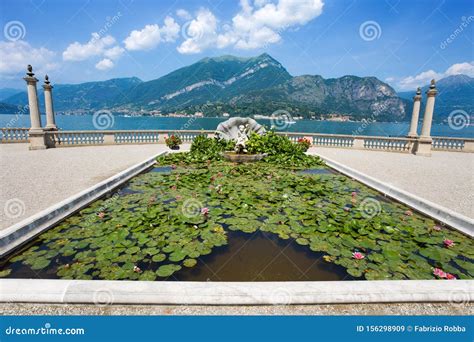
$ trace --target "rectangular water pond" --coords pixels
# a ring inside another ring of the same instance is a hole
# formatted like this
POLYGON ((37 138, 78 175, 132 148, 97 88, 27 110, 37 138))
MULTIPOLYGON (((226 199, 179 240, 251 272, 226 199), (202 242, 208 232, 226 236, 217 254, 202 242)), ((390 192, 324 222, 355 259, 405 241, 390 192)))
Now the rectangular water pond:
POLYGON ((474 245, 473 240, 416 212, 399 203, 391 201, 375 191, 324 166, 308 170, 295 170, 262 162, 236 165, 222 161, 207 164, 160 166, 134 178, 122 188, 97 201, 43 234, 22 249, 3 259, 0 265, 0 276, 12 278, 51 278, 74 279, 211 281, 306 281, 368 279, 472 279, 474 275, 474 245))

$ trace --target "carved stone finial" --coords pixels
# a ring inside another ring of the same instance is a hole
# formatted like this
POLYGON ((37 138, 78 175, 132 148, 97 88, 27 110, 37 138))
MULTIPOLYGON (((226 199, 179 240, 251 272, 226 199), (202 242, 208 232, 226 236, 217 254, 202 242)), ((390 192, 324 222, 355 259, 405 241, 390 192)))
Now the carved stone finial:
POLYGON ((436 83, 435 79, 432 79, 431 81, 430 88, 432 89, 436 87, 436 83))
POLYGON ((421 89, 422 88, 418 87, 416 93, 416 95, 421 95, 421 89))
POLYGON ((28 76, 33 77, 34 75, 33 71, 33 67, 30 65, 27 66, 27 72, 28 70, 27 74, 28 76))
POLYGON ((45 75, 45 79, 44 83, 48 85, 50 84, 49 77, 48 75, 45 75))

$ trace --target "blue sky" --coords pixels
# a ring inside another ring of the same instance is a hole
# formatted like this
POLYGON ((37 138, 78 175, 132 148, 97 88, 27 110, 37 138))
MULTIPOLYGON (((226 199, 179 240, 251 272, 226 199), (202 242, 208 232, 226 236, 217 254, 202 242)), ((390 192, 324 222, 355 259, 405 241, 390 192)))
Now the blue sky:
POLYGON ((205 57, 229 54, 240 56, 254 56, 267 52, 284 65, 292 75, 318 74, 328 78, 346 75, 375 76, 399 90, 408 90, 427 83, 431 79, 462 73, 474 76, 474 0, 437 1, 433 0, 290 0, 198 0, 159 1, 145 0, 69 0, 0 0, 0 24, 3 29, 0 45, 0 87, 24 87, 22 78, 26 64, 32 63, 39 78, 48 73, 53 83, 76 83, 122 77, 136 76, 144 80, 154 79, 205 57))

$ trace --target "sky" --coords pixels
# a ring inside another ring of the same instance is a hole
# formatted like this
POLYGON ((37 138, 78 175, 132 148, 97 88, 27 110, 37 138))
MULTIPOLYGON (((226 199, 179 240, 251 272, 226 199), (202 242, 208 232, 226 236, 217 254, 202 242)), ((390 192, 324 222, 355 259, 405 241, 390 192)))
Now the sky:
POLYGON ((42 79, 47 72, 52 83, 77 83, 135 76, 145 81, 157 78, 206 57, 229 55, 249 57, 267 53, 277 60, 293 75, 311 74, 331 78, 347 75, 374 76, 388 83, 397 90, 411 90, 426 84, 433 78, 437 79, 456 74, 464 74, 474 77, 474 1, 469 0, 215 0, 7 0, 0 0, 0 26, 3 30, 0 43, 0 87, 22 88, 27 63, 33 65, 37 77, 42 79))

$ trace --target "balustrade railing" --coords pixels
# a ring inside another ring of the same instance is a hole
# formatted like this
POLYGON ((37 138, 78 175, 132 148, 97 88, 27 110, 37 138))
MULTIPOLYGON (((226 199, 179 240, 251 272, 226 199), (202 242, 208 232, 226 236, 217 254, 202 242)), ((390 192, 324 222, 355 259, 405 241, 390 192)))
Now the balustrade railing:
MULTIPOLYGON (((179 135, 184 143, 190 143, 199 135, 213 136, 215 131, 209 130, 120 130, 100 131, 96 130, 84 131, 45 131, 50 147, 62 147, 88 145, 138 144, 165 143, 165 138, 171 135, 179 135)), ((413 151, 417 142, 416 138, 360 136, 312 133, 276 132, 278 134, 287 136, 291 141, 296 142, 303 137, 311 141, 312 146, 387 151, 409 153, 413 151)), ((432 137, 432 149, 439 151, 449 151, 474 152, 474 139, 468 138, 432 137)), ((23 143, 28 142, 28 128, 0 128, 0 143, 23 143)))
POLYGON ((28 142, 28 128, 11 128, 5 127, 7 128, 0 128, 0 139, 1 143, 24 143, 28 142))

